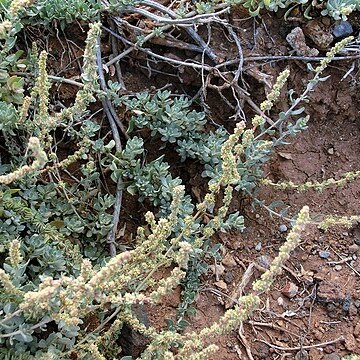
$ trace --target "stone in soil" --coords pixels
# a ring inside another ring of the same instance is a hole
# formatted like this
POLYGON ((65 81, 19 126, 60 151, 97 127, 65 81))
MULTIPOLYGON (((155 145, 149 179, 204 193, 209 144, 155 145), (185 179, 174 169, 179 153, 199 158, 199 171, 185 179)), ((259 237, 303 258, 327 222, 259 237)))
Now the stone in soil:
MULTIPOLYGON (((121 335, 119 338, 119 343, 122 349, 123 355, 128 356, 132 356, 136 358, 143 352, 150 342, 149 339, 142 334, 135 330, 125 323, 121 331, 121 335)), ((146 326, 149 326, 149 320, 144 306, 140 305, 133 305, 133 312, 136 316, 140 322, 146 326)))
POLYGON ((351 35, 353 32, 353 28, 351 24, 347 21, 342 21, 342 22, 334 27, 333 31, 333 35, 338 38, 345 37, 351 35))
POLYGON ((307 23, 304 28, 304 34, 312 40, 320 50, 327 50, 333 41, 334 38, 330 32, 323 28, 322 24, 317 20, 312 20, 307 23))
POLYGON ((232 271, 227 271, 224 276, 224 281, 228 284, 232 284, 235 278, 235 277, 232 271))
POLYGON ((297 55, 302 56, 317 56, 320 52, 316 49, 308 47, 305 41, 305 37, 303 32, 301 28, 300 27, 296 27, 286 36, 286 40, 296 53, 297 55))
POLYGON ((352 334, 348 333, 350 334, 345 334, 345 348, 350 351, 353 352, 357 347, 357 343, 355 338, 352 334))
POLYGON ((356 244, 352 244, 354 245, 349 246, 349 253, 352 254, 358 253, 358 252, 360 248, 360 246, 356 244))
POLYGON ((257 258, 257 260, 258 264, 263 267, 267 269, 270 267, 270 259, 266 256, 264 255, 257 258))
POLYGON ((325 280, 321 282, 320 283, 317 290, 317 300, 321 302, 328 303, 342 303, 345 299, 345 294, 342 293, 339 288, 339 284, 335 282, 325 280))
POLYGON ((307 351, 305 350, 301 350, 297 352, 295 356, 295 360, 307 360, 309 359, 309 355, 307 351))
POLYGON ((227 290, 227 284, 222 280, 218 280, 220 281, 215 282, 214 285, 223 290, 227 290))
POLYGON ((330 251, 326 250, 320 250, 319 252, 319 256, 323 259, 325 259, 329 258, 331 254, 330 251))
POLYGON ((341 359, 339 355, 335 352, 334 353, 323 355, 325 356, 321 359, 324 360, 339 360, 341 359))
POLYGON ((227 268, 231 268, 236 266, 237 264, 235 259, 232 254, 228 253, 227 253, 222 261, 222 264, 227 268))
POLYGON ((283 293, 286 297, 291 298, 295 297, 298 293, 299 288, 298 287, 298 286, 291 282, 288 282, 284 287, 282 290, 282 295, 283 293))
POLYGON ((355 337, 359 337, 360 335, 360 323, 359 321, 356 325, 354 330, 353 333, 355 337))

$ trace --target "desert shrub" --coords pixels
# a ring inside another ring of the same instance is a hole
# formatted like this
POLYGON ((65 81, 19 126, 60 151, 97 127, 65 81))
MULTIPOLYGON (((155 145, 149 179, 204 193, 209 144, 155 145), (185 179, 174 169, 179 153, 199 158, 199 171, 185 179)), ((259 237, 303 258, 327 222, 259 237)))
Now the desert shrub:
MULTIPOLYGON (((303 229, 310 220, 308 207, 304 207, 293 221, 293 228, 269 270, 254 285, 251 293, 239 299, 239 305, 225 313, 219 322, 197 333, 183 334, 179 331, 195 297, 200 277, 206 270, 206 257, 217 257, 219 246, 210 242, 211 237, 219 231, 240 231, 245 227, 241 212, 229 213, 230 202, 239 192, 254 196, 254 191, 263 178, 262 167, 274 148, 307 128, 308 118, 300 105, 321 79, 321 75, 331 59, 350 39, 341 41, 313 71, 313 78, 299 97, 290 96, 289 109, 274 116, 272 126, 260 115, 254 116, 250 122, 239 121, 230 133, 223 128, 210 131, 206 129, 207 119, 205 112, 195 110, 191 101, 185 96, 175 96, 166 91, 125 95, 119 94, 120 84, 110 84, 106 92, 100 85, 99 41, 102 27, 98 21, 89 25, 83 59, 81 82, 73 104, 58 112, 49 112, 51 84, 47 69, 47 52, 33 49, 24 61, 15 49, 17 36, 23 27, 34 23, 50 26, 52 21, 93 20, 102 8, 97 2, 59 2, 19 0, 2 4, 0 31, 2 46, 0 57, 4 80, 0 89, 1 135, 6 147, 6 161, 0 164, 0 247, 1 259, 0 280, 0 329, 1 357, 8 359, 71 359, 74 354, 79 358, 105 359, 118 356, 114 346, 125 323, 149 338, 149 345, 142 355, 142 359, 205 359, 217 348, 210 343, 215 336, 229 331, 258 307, 260 294, 268 290, 282 266, 298 243, 303 229), (189 159, 198 161, 204 169, 202 174, 208 181, 208 188, 203 200, 195 203, 185 189, 180 178, 173 177, 170 166, 161 158, 145 162, 143 138, 133 135, 134 129, 147 128, 167 146, 173 146, 182 160, 189 159), (109 237, 117 223, 112 212, 120 192, 125 189, 141 201, 148 200, 153 210, 145 213, 145 224, 138 228, 131 248, 125 252, 120 246, 115 254, 108 253, 109 237), (184 289, 177 322, 168 330, 158 331, 141 323, 133 312, 133 304, 156 303, 180 284, 184 289), (116 140, 102 135, 101 126, 90 114, 90 107, 105 100, 125 109, 131 118, 126 144, 120 147, 116 140), (103 186, 104 172, 118 185, 115 197, 103 186), (11 75, 17 68, 34 73, 33 81, 26 84, 21 77, 11 75), (153 274, 165 267, 171 268, 170 275, 158 281, 153 274), (68 155, 64 157, 59 148, 59 133, 67 142, 68 155), (87 321, 89 317, 96 320, 97 328, 88 331, 87 321), (75 177, 68 170, 72 165, 78 170, 75 177), (64 14, 65 6, 71 10, 67 18, 64 14), (204 213, 212 216, 205 222, 204 213)), ((260 107, 262 112, 272 110, 289 75, 286 69, 279 76, 275 84, 260 107)), ((122 7, 136 6, 138 2, 121 2, 122 7)))

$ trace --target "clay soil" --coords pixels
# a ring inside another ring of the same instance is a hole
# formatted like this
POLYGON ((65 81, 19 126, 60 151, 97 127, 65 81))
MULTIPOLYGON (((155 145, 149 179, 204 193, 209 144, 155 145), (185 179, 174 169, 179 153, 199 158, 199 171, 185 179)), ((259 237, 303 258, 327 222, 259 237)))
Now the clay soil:
MULTIPOLYGON (((323 232, 311 225, 303 236, 301 244, 293 254, 269 294, 263 296, 261 307, 250 320, 226 336, 214 339, 220 350, 211 359, 224 360, 247 359, 337 359, 350 354, 360 354, 360 224, 350 229, 339 227, 323 232)), ((360 140, 359 99, 360 82, 356 62, 350 75, 342 79, 352 65, 351 61, 335 62, 327 69, 325 75, 332 75, 327 81, 320 84, 311 95, 305 112, 311 116, 308 130, 290 140, 289 144, 278 147, 264 168, 265 176, 275 181, 291 180, 296 183, 319 181, 359 168, 360 140)), ((192 324, 184 331, 199 330, 218 320, 233 303, 230 299, 240 295, 237 291, 246 271, 250 274, 242 290, 245 294, 275 256, 289 231, 280 231, 280 225, 290 226, 287 222, 258 207, 252 209, 250 200, 239 193, 232 206, 245 215, 245 232, 216 235, 212 241, 222 243, 222 262, 209 262, 210 270, 202 279, 202 284, 194 306, 198 309, 196 315, 187 319, 192 324)), ((289 216, 295 215, 304 205, 308 205, 313 217, 322 218, 326 215, 359 215, 360 181, 356 180, 340 188, 333 187, 323 192, 278 191, 270 187, 261 187, 257 196, 267 204, 280 199, 289 209, 289 216)), ((281 16, 266 15, 260 20, 244 20, 247 16, 238 9, 227 19, 235 28, 242 43, 244 56, 290 55, 292 50, 284 38, 293 28, 306 26, 301 17, 285 22, 281 16)), ((123 77, 128 93, 146 90, 153 91, 166 85, 173 91, 194 96, 202 85, 201 76, 191 71, 176 69, 165 63, 146 63, 144 54, 140 52, 122 60, 123 77)), ((258 104, 264 99, 267 81, 272 82, 277 73, 288 67, 292 72, 286 90, 292 88, 299 93, 310 77, 305 61, 249 61, 245 62, 243 76, 252 100, 258 104)), ((64 31, 75 42, 69 45, 73 54, 63 55, 57 37, 49 37, 52 51, 51 66, 54 74, 65 68, 61 76, 76 78, 76 72, 66 65, 81 53, 77 46, 82 47, 85 35, 76 27, 64 31), (58 49, 58 57, 53 49, 58 49)), ((206 182, 199 174, 198 164, 182 163, 169 151, 165 158, 172 166, 173 174, 181 176, 193 198, 204 195, 206 182)), ((214 122, 231 130, 236 122, 230 118, 232 110, 216 91, 209 89, 205 101, 209 106, 209 114, 214 122)), ((165 300, 162 305, 148 310, 147 315, 151 324, 159 329, 166 327, 165 318, 174 318, 180 298, 180 288, 165 300)), ((147 205, 139 204, 135 198, 125 195, 122 211, 122 223, 131 234, 141 222, 147 205)), ((225 57, 237 56, 234 44, 227 46, 224 34, 214 24, 211 41, 212 48, 225 57)), ((72 101, 77 89, 63 84, 55 89, 53 98, 62 100, 64 104, 72 101)), ((153 51, 182 59, 192 55, 181 49, 167 48, 163 45, 149 44, 153 51)), ((149 159, 158 157, 159 143, 150 139, 149 134, 142 132, 149 151, 149 159)), ((285 110, 288 104, 285 90, 276 110, 285 110)), ((329 34, 333 24, 327 19, 319 23, 329 34)), ((250 119, 254 113, 246 103, 243 108, 250 119)), ((310 47, 318 48, 313 39, 305 38, 310 47)), ((223 96, 232 103, 231 94, 224 91, 223 96)), ((129 244, 132 240, 125 235, 121 240, 129 244)), ((207 28, 198 30, 206 38, 207 28)), ((354 32, 359 32, 354 18, 354 32)), ((327 50, 319 48, 320 56, 327 50)), ((104 47, 104 54, 110 51, 104 47)), ((127 121, 125 114, 121 120, 127 121)))

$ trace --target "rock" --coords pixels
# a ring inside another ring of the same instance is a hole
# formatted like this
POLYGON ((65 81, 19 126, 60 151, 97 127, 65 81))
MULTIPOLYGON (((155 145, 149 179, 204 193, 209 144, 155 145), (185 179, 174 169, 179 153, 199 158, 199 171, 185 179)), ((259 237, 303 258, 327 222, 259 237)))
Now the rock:
POLYGON ((342 270, 342 266, 338 264, 339 265, 337 265, 333 268, 337 271, 338 271, 342 270))
POLYGON ((353 352, 357 347, 357 343, 355 338, 351 333, 350 335, 349 333, 344 336, 345 338, 345 348, 350 351, 353 352))
POLYGON ((329 155, 333 155, 334 153, 334 147, 333 149, 332 147, 327 150, 327 151, 329 155))
POLYGON ((352 244, 354 245, 349 246, 349 253, 352 254, 358 253, 358 252, 360 248, 360 246, 356 244, 352 244))
POLYGON ((354 241, 355 244, 360 246, 360 238, 355 238, 354 241))
POLYGON ((335 352, 334 352, 330 354, 325 354, 323 358, 321 359, 324 360, 339 360, 341 359, 339 355, 335 352))
POLYGON ((356 325, 354 330, 353 333, 355 337, 359 337, 360 335, 360 323, 359 321, 356 325))
POLYGON ((309 358, 308 352, 305 350, 302 350, 298 351, 295 355, 295 360, 308 360, 309 358))
POLYGON ((237 266, 236 260, 234 258, 232 254, 228 253, 227 253, 222 261, 222 263, 225 267, 229 268, 233 268, 233 267, 237 266))
POLYGON ((356 308, 360 308, 360 300, 356 300, 355 299, 354 304, 356 308))
POLYGON ((295 51, 297 55, 302 56, 317 56, 320 52, 316 49, 312 49, 306 45, 304 33, 300 27, 295 27, 286 37, 286 39, 289 44, 295 51))
POLYGON ((263 267, 267 269, 269 269, 271 263, 269 258, 266 256, 264 255, 257 258, 257 260, 258 264, 263 267))
POLYGON ((336 347, 333 345, 328 345, 324 348, 324 352, 327 354, 331 354, 335 352, 336 351, 336 347))
POLYGON ((353 317, 356 316, 358 311, 357 310, 356 306, 352 303, 349 308, 349 315, 353 317))
POLYGON ((334 26, 333 33, 334 36, 338 38, 340 38, 348 36, 352 34, 353 33, 353 29, 351 24, 347 21, 341 21, 339 25, 334 26))
POLYGON ((313 348, 309 350, 309 358, 312 360, 323 360, 323 352, 320 350, 316 348, 313 348))
POLYGON ((340 291, 339 284, 335 282, 333 282, 329 280, 323 280, 325 281, 321 281, 318 287, 317 292, 317 300, 324 303, 342 303, 345 299, 345 294, 340 291))
POLYGON ((331 254, 330 251, 326 250, 320 250, 319 253, 320 258, 325 259, 329 258, 331 254))
POLYGON ((256 342, 253 346, 253 354, 257 356, 257 358, 264 359, 270 359, 270 347, 265 344, 258 342, 256 342))
POLYGON ((224 281, 228 284, 232 284, 235 278, 235 277, 232 271, 227 271, 224 276, 224 281))
POLYGON ((284 287, 281 292, 282 292, 286 297, 291 298, 295 297, 298 293, 299 288, 298 287, 298 286, 291 282, 288 282, 284 287))
POLYGON ((260 251, 261 251, 262 247, 262 243, 260 242, 255 246, 255 250, 260 251))
MULTIPOLYGON (((132 356, 136 358, 142 353, 149 344, 150 340, 142 334, 137 331, 133 330, 128 324, 124 323, 119 338, 119 344, 122 349, 122 354, 125 356, 132 356)), ((133 305, 133 312, 140 322, 144 324, 145 326, 149 326, 149 322, 147 314, 144 305, 133 305)))
POLYGON ((326 29, 320 22, 316 20, 313 20, 308 22, 304 28, 304 32, 306 36, 310 38, 316 45, 320 50, 327 50, 330 46, 334 39, 334 38, 329 31, 326 31, 326 29))
POLYGON ((227 290, 227 284, 222 280, 220 280, 216 282, 215 281, 214 285, 221 289, 226 290, 227 290))
POLYGON ((346 294, 342 307, 343 311, 346 313, 348 313, 350 308, 351 302, 351 298, 349 294, 346 294))
POLYGON ((313 348, 309 350, 309 356, 311 360, 322 360, 323 358, 323 352, 321 350, 314 348, 313 348))
POLYGON ((277 300, 278 305, 282 307, 284 306, 284 299, 282 297, 278 297, 277 300))
POLYGON ((284 233, 288 231, 288 229, 286 225, 285 224, 281 224, 279 227, 279 231, 282 233, 284 233))

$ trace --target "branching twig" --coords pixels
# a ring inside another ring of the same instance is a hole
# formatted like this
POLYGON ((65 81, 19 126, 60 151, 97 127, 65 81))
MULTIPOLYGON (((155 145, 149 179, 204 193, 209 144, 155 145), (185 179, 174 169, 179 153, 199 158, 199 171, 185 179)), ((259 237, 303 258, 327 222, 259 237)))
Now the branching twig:
POLYGON ((255 341, 261 342, 265 344, 274 349, 282 351, 293 351, 306 350, 318 347, 324 347, 328 345, 333 344, 337 342, 345 340, 343 336, 339 336, 341 337, 335 339, 331 341, 320 343, 312 345, 303 346, 291 347, 287 348, 285 347, 281 347, 270 343, 264 340, 258 339, 255 341))
MULTIPOLYGON (((117 183, 116 197, 115 198, 112 228, 107 237, 110 249, 110 255, 115 257, 116 253, 115 237, 117 230, 122 201, 122 179, 120 176, 117 183)), ((119 132, 117 126, 117 120, 119 124, 121 122, 118 118, 111 102, 105 97, 102 101, 103 107, 109 122, 112 132, 115 143, 116 151, 120 152, 122 148, 119 132)), ((102 58, 101 57, 100 38, 98 38, 97 61, 99 77, 100 81, 100 85, 103 91, 106 91, 107 88, 103 70, 102 58)))

